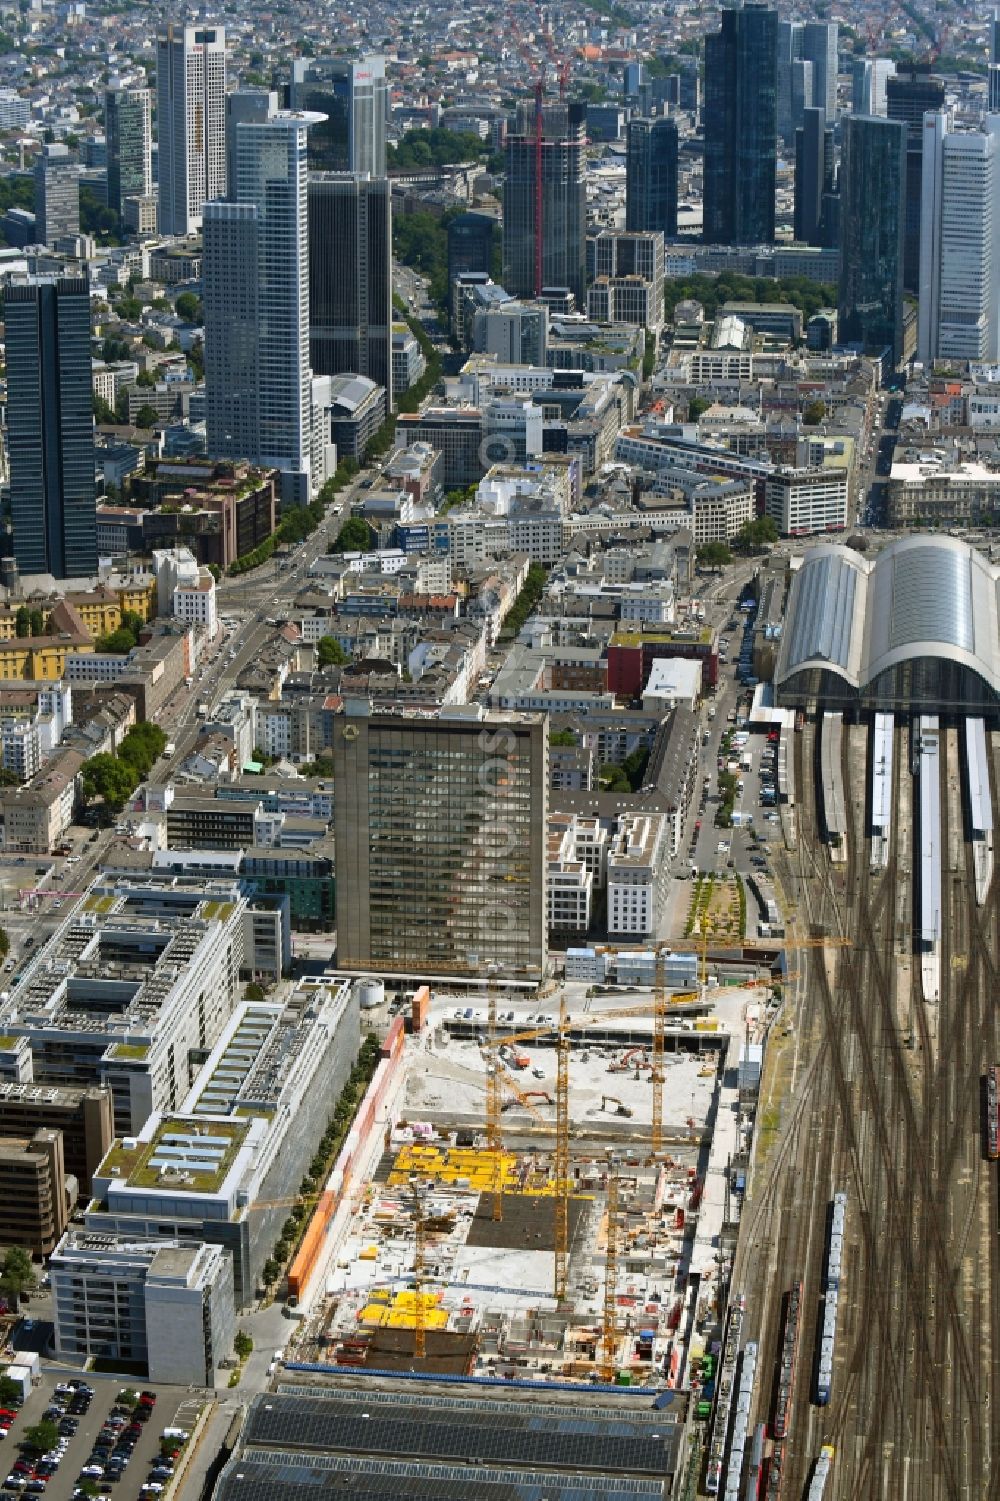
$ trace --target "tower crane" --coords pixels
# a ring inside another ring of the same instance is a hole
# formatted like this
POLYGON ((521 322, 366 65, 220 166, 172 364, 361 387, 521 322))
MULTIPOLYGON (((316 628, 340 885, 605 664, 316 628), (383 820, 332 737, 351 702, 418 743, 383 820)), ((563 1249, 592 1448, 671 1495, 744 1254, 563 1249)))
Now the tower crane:
POLYGON ((413 1284, 414 1290, 414 1360, 424 1361, 426 1353, 426 1323, 424 1297, 424 1289, 426 1265, 426 1219, 423 1202, 415 1182, 412 1186, 415 1239, 413 1284))
POLYGON ((608 1165, 607 1188, 607 1228, 604 1293, 600 1359, 598 1366, 600 1377, 605 1383, 613 1380, 618 1341, 617 1292, 619 1169, 617 1159, 611 1157, 608 1165))
POLYGON ((560 1016, 557 1049, 555 1179, 554 1251, 555 1255, 554 1290, 557 1303, 565 1301, 567 1283, 568 1255, 569 1149, 569 1040, 565 996, 563 991, 560 1006, 560 1016))
POLYGON ((492 1217, 495 1222, 502 1221, 503 1163, 502 1132, 501 1126, 500 1063, 497 1046, 497 979, 495 967, 490 967, 487 981, 488 1011, 486 1103, 487 1107, 487 1149, 492 1154, 493 1174, 492 1205, 492 1217))

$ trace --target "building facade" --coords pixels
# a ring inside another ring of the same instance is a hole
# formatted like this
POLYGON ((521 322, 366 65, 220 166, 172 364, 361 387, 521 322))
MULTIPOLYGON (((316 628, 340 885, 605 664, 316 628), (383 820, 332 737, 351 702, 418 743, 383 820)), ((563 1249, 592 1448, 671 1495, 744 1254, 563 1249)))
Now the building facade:
POLYGON ((388 179, 352 174, 312 173, 308 185, 310 359, 315 375, 359 374, 386 388, 390 409, 392 397, 392 262, 391 187, 388 179))
POLYGON ((932 112, 924 117, 922 161, 923 178, 917 356, 926 365, 936 360, 995 361, 1000 355, 1000 163, 1000 116, 989 116, 982 131, 953 132, 948 114, 932 112))
POLYGON ((97 573, 94 434, 91 392, 90 311, 89 285, 85 276, 13 278, 5 288, 7 380, 7 428, 15 557, 22 575, 48 573, 59 579, 97 573))
POLYGON ((765 490, 765 514, 773 519, 783 537, 842 530, 847 526, 849 497, 848 476, 844 469, 786 469, 780 468, 767 478, 765 490))
POLYGON ((335 832, 338 866, 346 875, 337 884, 338 965, 342 968, 398 974, 485 973, 492 964, 508 975, 543 975, 547 963, 546 832, 548 787, 546 719, 536 715, 477 714, 471 711, 377 713, 360 703, 350 706, 335 729, 335 832))
POLYGON ((388 108, 388 87, 383 56, 367 56, 353 61, 335 57, 293 59, 288 100, 290 109, 325 115, 310 134, 308 146, 310 167, 316 171, 349 172, 384 178, 386 171, 386 124, 388 108))
POLYGON ((124 200, 129 197, 148 198, 153 192, 152 156, 151 94, 149 89, 113 86, 105 93, 105 129, 107 144, 107 170, 108 204, 122 219, 124 213, 124 200))
POLYGON ((774 241, 777 108, 777 12, 761 4, 749 4, 737 9, 723 9, 720 31, 706 38, 705 67, 706 82, 703 237, 707 244, 760 245, 774 241))
POLYGON ((586 279, 585 105, 575 103, 543 107, 541 225, 536 224, 536 140, 532 110, 520 105, 516 131, 507 136, 503 226, 503 283, 507 291, 517 297, 539 296, 545 288, 569 289, 579 308, 585 307, 586 279), (537 238, 541 237, 541 254, 537 254, 537 238))
POLYGON ((89 1231, 69 1231, 55 1250, 50 1266, 54 1306, 55 1348, 61 1358, 94 1357, 140 1370, 149 1381, 190 1386, 192 1381, 214 1387, 217 1367, 231 1353, 235 1324, 232 1262, 227 1252, 217 1245, 131 1241, 89 1231))
POLYGON ((79 167, 64 144, 54 143, 45 146, 36 161, 34 171, 35 242, 52 247, 58 239, 80 235, 79 198, 79 167))
POLYGON ((902 122, 874 117, 851 116, 845 120, 841 170, 841 266, 838 308, 840 341, 860 344, 865 352, 880 354, 885 350, 893 367, 903 354, 904 187, 906 174, 906 126, 902 122))
POLYGON ((306 139, 313 116, 281 112, 262 122, 241 122, 237 127, 237 203, 215 202, 206 207, 204 218, 204 270, 206 414, 209 453, 214 457, 243 458, 279 470, 283 501, 301 505, 310 499, 312 458, 312 374, 309 362, 309 274, 306 139))
POLYGON ((676 124, 672 119, 635 117, 628 122, 626 158, 626 231, 660 231, 665 237, 672 238, 677 236, 678 179, 678 136, 676 124))
POLYGON ((925 69, 915 67, 909 70, 895 74, 886 80, 886 113, 890 120, 902 122, 906 126, 907 138, 905 155, 904 212, 904 288, 916 293, 919 289, 921 253, 921 209, 923 185, 923 123, 926 112, 940 113, 945 107, 944 81, 927 73, 925 69))
POLYGON ((225 29, 218 26, 168 24, 157 40, 157 111, 159 230, 161 234, 186 236, 200 229, 204 203, 226 195, 226 143, 225 128, 226 50, 225 29))

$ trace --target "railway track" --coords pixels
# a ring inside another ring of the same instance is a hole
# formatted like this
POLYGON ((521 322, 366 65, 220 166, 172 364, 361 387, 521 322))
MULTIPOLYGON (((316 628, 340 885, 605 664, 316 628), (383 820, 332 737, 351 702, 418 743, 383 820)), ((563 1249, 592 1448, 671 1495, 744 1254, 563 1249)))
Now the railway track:
MULTIPOLYGON (((1000 936, 1000 880, 982 910, 976 904, 970 848, 962 835, 960 868, 945 873, 941 998, 930 1014, 919 993, 919 967, 899 964, 899 938, 915 925, 897 923, 897 902, 907 895, 893 840, 886 870, 870 871, 863 788, 850 778, 847 864, 834 870, 818 838, 818 817, 812 798, 816 728, 808 724, 797 743, 799 848, 782 862, 782 875, 797 898, 799 930, 851 936, 853 945, 839 952, 834 974, 822 949, 810 953, 810 985, 796 1025, 802 1029, 803 1067, 774 1149, 747 1210, 740 1242, 738 1283, 747 1289, 748 1328, 760 1343, 764 1362, 757 1418, 766 1421, 774 1396, 771 1374, 781 1329, 781 1295, 801 1277, 804 1290, 797 1387, 783 1454, 783 1501, 801 1496, 822 1443, 837 1446, 827 1496, 836 1501, 963 1501, 1000 1494, 994 1456, 1000 1456, 1000 1329, 1000 1196, 996 1170, 982 1160, 979 1124, 980 1075, 1000 1054, 995 1006, 1000 936), (831 1402, 819 1410, 807 1400, 816 1338, 812 1314, 819 1302, 825 1209, 835 1187, 845 1187, 849 1198, 845 1277, 831 1402)), ((942 850, 949 849, 947 778, 956 762, 954 736, 950 755, 942 755, 942 850)), ((897 775, 907 775, 906 734, 897 735, 897 775)), ((997 786, 992 787, 995 825, 1000 828, 997 786)))

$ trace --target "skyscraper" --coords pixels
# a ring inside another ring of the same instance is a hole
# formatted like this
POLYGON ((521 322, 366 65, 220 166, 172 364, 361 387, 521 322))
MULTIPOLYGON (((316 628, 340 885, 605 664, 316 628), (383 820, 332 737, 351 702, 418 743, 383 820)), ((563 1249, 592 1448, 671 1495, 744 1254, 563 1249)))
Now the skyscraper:
POLYGON ((839 30, 837 22, 817 22, 807 22, 803 27, 802 58, 812 63, 812 107, 822 107, 831 126, 836 121, 837 105, 837 83, 839 30))
POLYGON ((263 122, 275 115, 279 106, 277 92, 258 89, 240 89, 227 94, 225 101, 226 139, 226 195, 233 203, 238 199, 237 178, 236 138, 237 126, 243 122, 263 122))
POLYGON ((988 109, 991 114, 1000 112, 1000 10, 994 9, 992 19, 990 37, 991 45, 988 78, 988 109))
POLYGON ((166 235, 188 235, 200 228, 204 203, 226 193, 225 101, 226 85, 225 28, 205 25, 176 26, 170 22, 157 42, 157 100, 159 231, 166 235))
POLYGON ((388 179, 351 174, 311 173, 308 188, 310 357, 316 375, 361 374, 386 388, 387 409, 392 409, 392 348, 391 188, 388 179))
POLYGON ((841 269, 839 293, 839 332, 842 342, 861 344, 865 350, 877 354, 888 348, 890 365, 895 365, 902 356, 904 197, 906 166, 906 125, 882 118, 851 115, 845 119, 841 167, 841 269))
POLYGON ((543 109, 541 226, 536 225, 536 139, 533 106, 519 105, 515 131, 507 135, 503 225, 503 286, 514 296, 531 297, 545 288, 569 288, 581 310, 586 303, 585 247, 586 220, 585 165, 585 105, 576 102, 565 105, 547 105, 543 109), (536 264, 536 236, 541 229, 541 256, 536 264))
POLYGON ((542 974, 547 952, 545 836, 548 780, 548 736, 545 716, 488 714, 481 718, 443 709, 438 714, 366 711, 338 715, 333 738, 336 782, 335 839, 350 879, 337 884, 337 963, 346 968, 403 974, 453 974, 497 964, 505 973, 542 974))
POLYGON ((91 392, 90 313, 89 285, 85 276, 13 278, 5 288, 7 383, 7 427, 15 558, 22 574, 50 573, 58 579, 96 574, 97 567, 94 435, 91 392))
MULTIPOLYGON (((787 145, 793 144, 796 129, 801 123, 801 113, 797 113, 793 103, 792 71, 794 63, 803 60, 804 25, 800 22, 780 20, 777 27, 776 99, 777 133, 787 145)), ((805 105, 812 105, 810 68, 810 97, 805 101, 805 105)))
POLYGON ((777 13, 764 5, 749 4, 739 9, 723 9, 720 31, 706 38, 706 84, 703 236, 706 243, 759 245, 773 242, 775 213, 777 13))
POLYGON ((281 470, 283 501, 302 504, 309 499, 312 443, 311 369, 309 363, 309 276, 306 135, 315 116, 280 111, 266 121, 239 123, 236 138, 238 202, 213 202, 204 208, 204 271, 206 410, 209 452, 216 457, 240 457, 281 470))
POLYGON ((368 56, 357 60, 338 58, 307 58, 293 60, 289 97, 289 108, 319 113, 327 118, 309 134, 309 165, 316 170, 363 173, 376 177, 384 176, 386 171, 386 124, 388 93, 384 57, 368 56))
POLYGON ((796 132, 794 200, 794 236, 797 241, 818 246, 824 243, 822 231, 824 195, 833 192, 833 132, 826 124, 824 111, 820 108, 805 109, 803 124, 796 132))
POLYGON ((927 364, 937 359, 995 361, 1000 354, 1000 117, 989 116, 982 131, 954 132, 949 115, 941 112, 926 114, 923 129, 923 179, 920 286, 918 316, 918 358, 927 364))
POLYGON ((52 245, 62 236, 78 236, 80 227, 79 202, 79 168, 66 146, 60 143, 45 145, 36 161, 34 171, 34 196, 36 223, 36 239, 39 244, 52 245))
POLYGON ((105 129, 107 149, 108 206, 122 218, 124 198, 149 196, 152 192, 152 154, 151 97, 149 89, 125 87, 113 82, 105 94, 105 129))
POLYGON ((905 72, 889 77, 886 83, 887 115, 889 119, 905 122, 908 130, 906 169, 904 236, 904 285, 907 290, 917 292, 919 286, 920 270, 920 234, 921 216, 923 119, 926 112, 939 112, 944 109, 945 95, 943 80, 929 74, 925 67, 914 66, 905 72))
POLYGON ((493 251, 497 233, 497 221, 491 215, 473 212, 458 215, 447 224, 447 236, 449 299, 453 281, 460 273, 469 271, 480 272, 489 275, 492 269, 493 251))
POLYGON ((664 117, 659 119, 633 118, 628 122, 626 166, 626 227, 627 231, 660 230, 668 239, 677 236, 678 177, 678 136, 676 122, 664 117))

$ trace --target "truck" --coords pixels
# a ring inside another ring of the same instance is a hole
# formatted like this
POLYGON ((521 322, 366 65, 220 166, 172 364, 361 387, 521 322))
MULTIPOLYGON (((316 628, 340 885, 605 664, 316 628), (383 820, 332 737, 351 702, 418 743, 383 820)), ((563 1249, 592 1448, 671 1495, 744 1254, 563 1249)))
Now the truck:
POLYGON ((174 741, 168 741, 164 748, 163 754, 165 758, 171 758, 175 754, 176 748, 174 741))
POLYGON ((208 715, 208 704, 202 700, 197 705, 196 714, 199 719, 205 719, 208 715))

